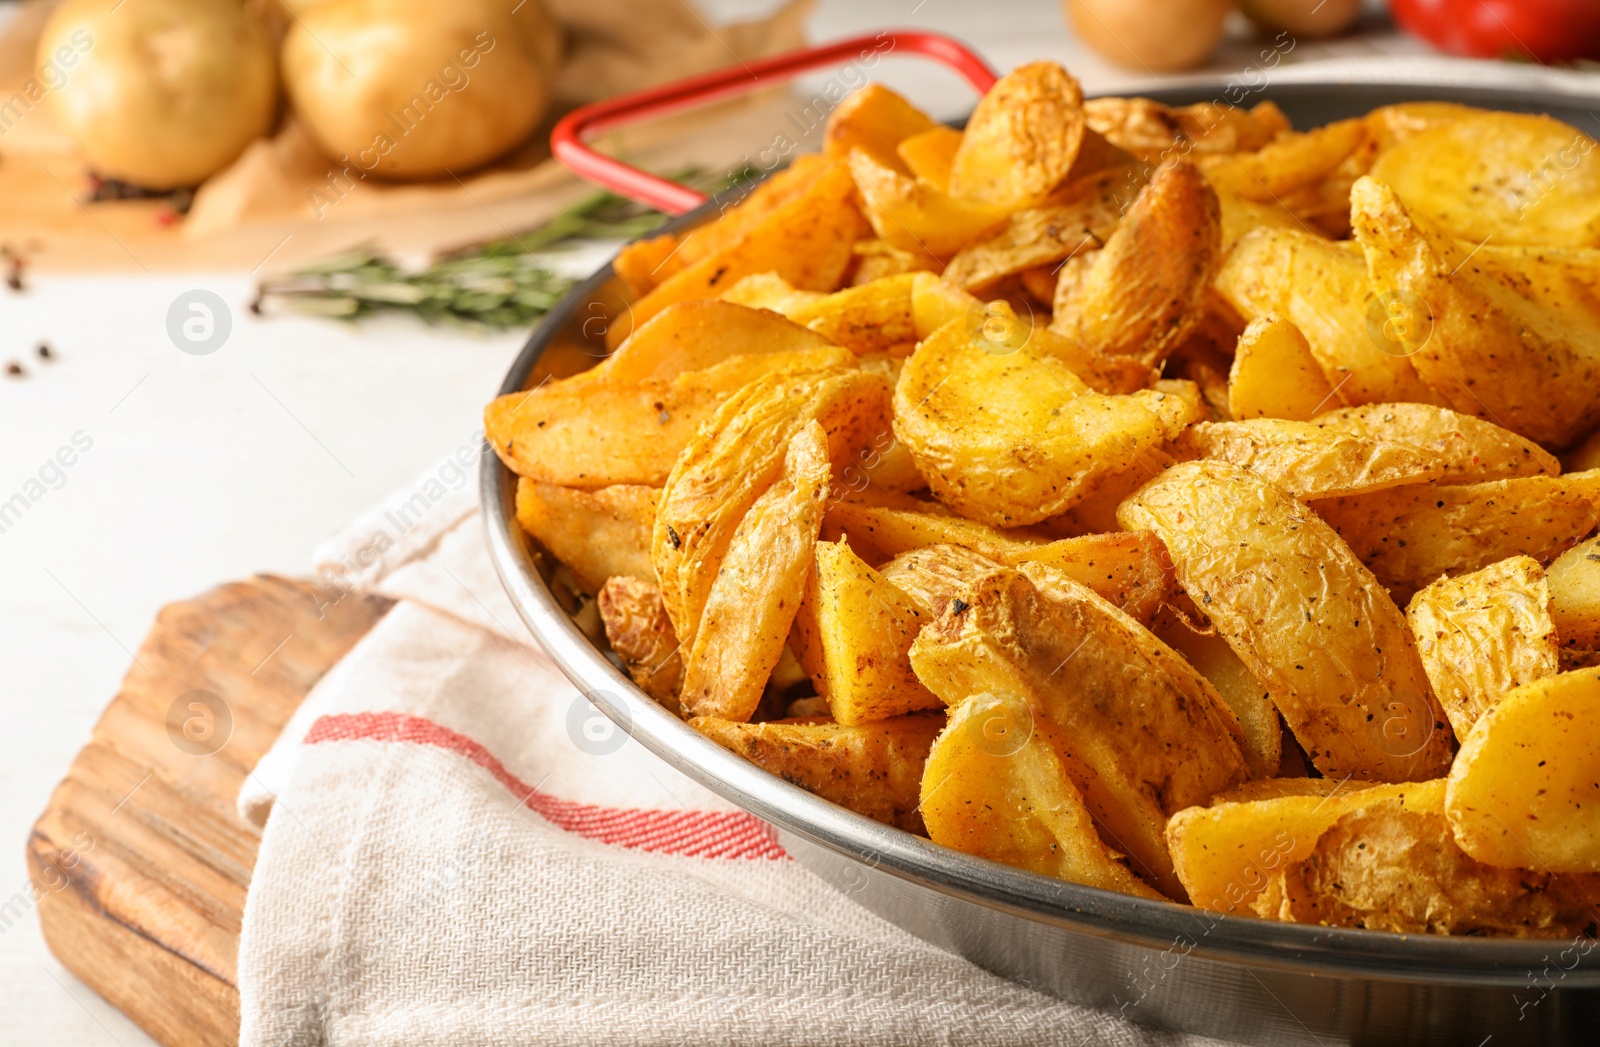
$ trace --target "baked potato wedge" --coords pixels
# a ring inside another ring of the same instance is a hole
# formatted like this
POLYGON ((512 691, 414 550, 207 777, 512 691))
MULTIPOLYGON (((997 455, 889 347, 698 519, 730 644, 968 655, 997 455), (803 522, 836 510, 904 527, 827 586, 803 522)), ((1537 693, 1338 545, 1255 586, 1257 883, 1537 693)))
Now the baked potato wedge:
POLYGON ((1551 614, 1563 651, 1592 650, 1600 647, 1600 537, 1591 538, 1559 555, 1551 562, 1546 572, 1551 614))
POLYGON ((1293 323, 1269 312, 1252 321, 1238 340, 1228 377, 1228 412, 1232 419, 1240 421, 1263 417, 1307 421, 1327 409, 1342 403, 1321 369, 1304 336, 1293 323))
POLYGON ((683 669, 680 644, 670 622, 658 587, 653 581, 624 575, 609 578, 598 594, 597 605, 607 638, 613 650, 622 660, 634 682, 654 699, 681 716, 678 693, 681 686, 683 669))
POLYGON ((861 559, 842 541, 818 541, 803 600, 794 621, 790 645, 837 723, 855 725, 885 720, 913 711, 942 708, 943 702, 916 679, 908 659, 909 648, 923 625, 932 618, 928 610, 861 559))
POLYGON ((844 344, 766 310, 710 299, 672 304, 644 323, 620 346, 592 369, 576 377, 580 381, 607 381, 619 383, 671 380, 684 373, 707 369, 737 356, 790 352, 817 352, 844 344))
POLYGON ((1242 736, 1233 713, 1204 678, 1147 630, 1092 591, 1057 572, 1039 584, 1021 571, 1003 568, 979 576, 913 643, 909 657, 919 679, 952 707, 973 694, 1015 695, 1051 728, 1064 749, 1058 753, 1110 846, 1131 856, 1134 870, 1171 897, 1183 898, 1168 855, 1163 833, 1168 816, 1244 780, 1248 772, 1240 747, 1242 736))
POLYGON ((800 428, 787 445, 781 473, 749 505, 730 537, 709 587, 697 623, 686 644, 680 701, 690 715, 713 715, 738 721, 748 720, 759 705, 766 682, 781 658, 812 564, 812 558, 831 475, 827 432, 814 419, 800 428))
POLYGON ((853 247, 861 230, 861 217, 855 203, 855 187, 846 165, 830 162, 818 169, 805 189, 753 222, 744 236, 664 279, 613 320, 606 330, 606 344, 613 349, 638 326, 672 303, 713 297, 751 273, 776 272, 794 286, 808 290, 831 291, 839 286, 853 257, 853 247))
POLYGON ((1274 103, 1264 102, 1248 110, 1215 102, 1176 107, 1137 97, 1103 97, 1086 100, 1083 105, 1089 128, 1119 148, 1154 165, 1176 156, 1191 155, 1229 154, 1259 150, 1291 127, 1287 118, 1274 103))
POLYGON ((960 700, 950 710, 949 723, 934 742, 922 777, 921 813, 931 840, 954 849, 1068 881, 1148 898, 1164 897, 1132 872, 1125 858, 1102 842, 1083 799, 1047 737, 1052 728, 1037 722, 1025 700, 1007 693, 975 693, 960 700))
POLYGON ((1381 336, 1386 315, 1373 313, 1374 296, 1363 257, 1356 245, 1327 241, 1302 230, 1259 228, 1241 236, 1219 271, 1214 285, 1224 300, 1248 322, 1271 314, 1294 324, 1306 340, 1327 381, 1345 404, 1400 402, 1443 403, 1419 375, 1403 351, 1389 352, 1395 344, 1381 336))
POLYGON ((1324 779, 1323 786, 1292 792, 1273 785, 1266 791, 1282 793, 1257 799, 1221 799, 1207 806, 1194 806, 1174 814, 1165 831, 1175 867, 1193 905, 1219 912, 1250 912, 1277 874, 1309 858, 1322 834, 1347 813, 1391 801, 1399 802, 1405 809, 1436 813, 1443 803, 1444 781, 1379 785, 1344 778, 1324 779))
POLYGON ((1457 739, 1464 742, 1477 719, 1516 686, 1556 675, 1559 670, 1558 645, 1544 569, 1532 557, 1515 556, 1467 574, 1438 580, 1417 593, 1407 605, 1406 616, 1433 688, 1450 721, 1457 739))
POLYGON ((1271 696, 1288 727, 1322 775, 1378 781, 1426 780, 1444 775, 1454 747, 1447 720, 1434 695, 1404 617, 1373 576, 1330 527, 1283 489, 1237 466, 1198 460, 1177 465, 1138 491, 1118 509, 1124 528, 1153 530, 1171 553, 1178 582, 1271 696))
POLYGON ((1197 168, 1185 161, 1160 167, 1082 274, 1057 286, 1051 329, 1094 352, 1109 356, 1132 356, 1147 365, 1159 365, 1201 319, 1203 302, 1220 263, 1221 231, 1217 198, 1197 168))
POLYGON ((1282 756, 1283 722, 1266 689, 1214 628, 1202 629, 1189 619, 1167 608, 1155 617, 1151 629, 1161 641, 1176 651, 1210 682, 1238 719, 1244 740, 1242 750, 1253 779, 1272 779, 1279 772, 1282 756))
POLYGON ((1593 138, 1550 116, 1501 112, 1478 112, 1439 122, 1382 152, 1372 166, 1371 177, 1392 187, 1409 209, 1450 235, 1475 244, 1490 241, 1498 245, 1600 247, 1600 161, 1593 138))
POLYGON ((1059 358, 1025 347, 998 355, 972 339, 961 323, 952 321, 921 342, 905 365, 895 391, 895 434, 908 448, 935 496, 964 516, 999 526, 1029 525, 1061 513, 1086 498, 1109 477, 1158 446, 1197 417, 1197 405, 1159 390, 1142 390, 1126 395, 1096 394, 1059 358))
POLYGON ((1077 157, 1086 126, 1081 87, 1058 63, 1042 61, 1020 65, 999 79, 977 104, 968 120, 960 144, 952 160, 947 189, 951 197, 1010 212, 1036 204, 1064 179, 1077 157))
POLYGON ((653 576, 649 550, 658 494, 656 488, 633 485, 615 485, 591 491, 548 484, 522 477, 517 481, 516 510, 517 522, 558 560, 567 565, 581 588, 591 594, 599 592, 609 578, 620 575, 648 578, 653 576))
POLYGON ((877 237, 903 252, 941 264, 965 246, 1003 223, 1010 211, 1002 206, 959 198, 897 169, 899 165, 878 159, 862 149, 852 150, 847 161, 867 219, 877 237))
POLYGON ((817 720, 782 720, 751 724, 712 717, 692 717, 690 725, 721 746, 797 786, 859 814, 920 835, 926 832, 918 809, 925 762, 934 739, 944 725, 943 715, 921 713, 857 727, 817 720))
POLYGON ((1489 864, 1543 872, 1600 873, 1600 806, 1594 799, 1600 788, 1600 669, 1587 668, 1540 679, 1513 689, 1476 721, 1450 771, 1445 803, 1449 823, 1459 845, 1475 858, 1489 864))
POLYGON ((652 378, 637 382, 612 382, 579 376, 496 398, 484 411, 485 437, 505 464, 519 475, 561 486, 592 488, 621 484, 660 486, 701 425, 710 420, 730 397, 763 376, 855 367, 855 355, 839 346, 814 350, 743 354, 702 370, 686 372, 671 379, 652 378))
POLYGON ((869 83, 844 98, 829 114, 824 134, 823 152, 826 157, 845 162, 853 149, 860 148, 879 161, 906 173, 911 173, 899 158, 897 148, 902 141, 938 127, 932 119, 896 92, 878 83, 869 83))
POLYGON ((1392 188, 1367 177, 1352 190, 1352 219, 1357 239, 1365 253, 1372 288, 1390 312, 1396 347, 1447 405, 1462 413, 1477 415, 1545 445, 1567 448, 1600 425, 1600 304, 1593 291, 1600 274, 1600 251, 1485 246, 1459 241, 1411 215, 1392 188))
POLYGON ((900 140, 896 147, 896 152, 905 168, 916 178, 933 186, 943 192, 948 192, 950 173, 957 153, 963 140, 962 132, 944 125, 933 125, 926 130, 900 140))
POLYGON ((1283 868, 1256 904, 1258 914, 1285 921, 1414 934, 1425 933, 1526 938, 1570 938, 1590 935, 1598 923, 1591 904, 1600 896, 1600 878, 1553 876, 1523 869, 1498 868, 1475 860, 1457 846, 1442 812, 1418 810, 1394 799, 1342 814, 1317 840, 1310 856, 1283 868))
POLYGON ((1536 476, 1463 485, 1407 486, 1368 494, 1314 501, 1311 505, 1399 602, 1404 601, 1437 578, 1472 571, 1521 553, 1546 562, 1584 538, 1595 529, 1600 498, 1600 470, 1554 476, 1536 476))

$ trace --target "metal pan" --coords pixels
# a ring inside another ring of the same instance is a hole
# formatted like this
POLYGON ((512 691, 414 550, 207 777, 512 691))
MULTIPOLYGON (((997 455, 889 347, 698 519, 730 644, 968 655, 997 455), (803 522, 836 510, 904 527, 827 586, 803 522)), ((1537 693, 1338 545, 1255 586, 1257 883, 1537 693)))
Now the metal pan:
MULTIPOLYGON (((780 844, 797 860, 839 887, 842 904, 858 904, 988 970, 1055 996, 1162 1027, 1257 1044, 1446 1044, 1467 1046, 1600 1043, 1600 944, 1586 939, 1530 942, 1397 935, 1230 917, 1058 881, 953 851, 852 813, 786 783, 710 742, 643 694, 563 613, 541 573, 541 556, 514 522, 514 477, 485 446, 481 476, 482 507, 492 559, 509 596, 538 642, 601 711, 668 764, 775 827, 780 844)), ((1600 118, 1562 95, 1406 84, 1298 84, 1269 85, 1251 97, 1276 101, 1300 128, 1363 113, 1381 104, 1429 99, 1550 114, 1600 137, 1600 118)), ((571 292, 536 330, 505 378, 501 394, 525 389, 550 367, 569 370, 572 358, 603 357, 604 323, 626 307, 627 296, 608 264, 571 292)), ((983 64, 959 45, 927 34, 891 34, 904 49, 970 63, 962 72, 984 87, 983 64)), ((847 59, 882 35, 775 60, 789 74, 822 62, 847 59)), ((1149 96, 1175 105, 1224 98, 1229 85, 1219 81, 1151 92, 1149 96)), ((629 190, 656 181, 654 202, 675 209, 693 201, 687 191, 636 171, 629 190)), ((567 120, 565 158, 577 155, 591 110, 567 120)), ((719 214, 713 200, 669 223, 669 230, 687 229, 719 214)), ((578 166, 609 179, 620 164, 580 160, 578 166)), ((650 93, 685 105, 695 92, 670 88, 650 93)), ((624 101, 601 104, 614 127, 629 108, 624 101)), ((747 75, 712 74, 723 86, 747 75)))

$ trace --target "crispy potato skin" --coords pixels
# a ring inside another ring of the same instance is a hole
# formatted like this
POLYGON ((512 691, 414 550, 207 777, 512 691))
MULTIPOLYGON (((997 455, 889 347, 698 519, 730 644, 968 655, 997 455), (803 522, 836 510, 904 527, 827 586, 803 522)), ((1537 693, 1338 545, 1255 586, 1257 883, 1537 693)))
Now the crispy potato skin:
POLYGON ((1057 63, 1040 61, 1019 66, 996 82, 974 108, 952 163, 947 191, 955 198, 1013 210, 1038 202, 1066 176, 1078 153, 1086 127, 1081 86, 1057 63))
POLYGON ((918 810, 923 769, 933 740, 945 724, 940 714, 917 714, 861 726, 850 726, 829 722, 770 722, 753 724, 710 717, 694 717, 689 724, 720 745, 797 786, 866 817, 919 834, 926 833, 918 810))
POLYGON ((1006 219, 1010 209, 995 204, 960 199, 898 170, 899 164, 880 160, 860 148, 851 150, 847 163, 863 205, 864 213, 876 236, 898 249, 939 264, 956 254, 961 248, 1001 225, 1006 219))
POLYGON ((830 436, 829 460, 850 461, 860 447, 868 447, 887 424, 888 384, 881 376, 847 368, 831 367, 769 375, 747 385, 727 402, 678 457, 661 493, 652 539, 652 559, 675 630, 686 645, 692 645, 706 601, 734 533, 752 504, 779 476, 790 441, 811 421, 819 419, 830 436))
POLYGON ((1420 780, 1442 776, 1452 759, 1452 738, 1401 612, 1330 527, 1286 492, 1251 473, 1224 463, 1200 461, 1176 465, 1123 503, 1117 515, 1125 527, 1153 530, 1171 551, 1177 579, 1270 694, 1297 740, 1324 776, 1383 781, 1420 780))
POLYGON ((1588 668, 1535 681, 1512 690, 1477 720, 1451 770, 1445 804, 1451 828, 1461 847, 1478 860, 1497 865, 1552 872, 1600 873, 1600 807, 1594 800, 1600 789, 1600 670, 1588 668))
POLYGON ((1580 258, 1553 248, 1482 247, 1479 251, 1415 220, 1390 187, 1366 177, 1352 191, 1352 218, 1357 239, 1364 251, 1373 290, 1388 304, 1398 334, 1392 351, 1408 355, 1418 372, 1454 410, 1490 419, 1542 444, 1567 448, 1600 424, 1600 308, 1592 293, 1600 263, 1590 251, 1580 258))
POLYGON ((567 565, 584 591, 596 594, 612 576, 627 575, 650 579, 653 575, 649 552, 658 491, 644 486, 620 485, 589 491, 561 487, 519 477, 516 498, 518 523, 556 558, 567 565))
POLYGON ((800 610, 795 619, 791 646, 836 720, 846 726, 881 721, 913 711, 942 708, 943 703, 916 679, 908 659, 909 646, 931 616, 926 608, 856 556, 845 542, 816 542, 814 564, 800 610))
POLYGON ((1176 870, 1194 905, 1220 912, 1250 912, 1276 875, 1310 857, 1321 835, 1345 813, 1395 799, 1410 809, 1438 812, 1446 789, 1442 781, 1380 785, 1345 779, 1320 779, 1329 784, 1319 787, 1249 783, 1241 789, 1279 793, 1256 798, 1250 791, 1228 794, 1251 798, 1227 799, 1220 797, 1209 806, 1195 806, 1176 813, 1168 823, 1166 834, 1176 870))
POLYGON ((908 448, 935 496, 965 516, 999 526, 1029 525, 1060 513, 1090 496, 1119 467, 1158 446, 1194 417, 1197 406, 1160 390, 1142 390, 1122 397, 1093 393, 1075 373, 1055 357, 1035 352, 1028 346, 1012 352, 993 353, 972 341, 958 321, 951 321, 922 342, 907 361, 895 390, 895 434, 908 448))
POLYGON ((1280 132, 1289 130, 1288 120, 1273 103, 1264 103, 1248 110, 1213 102, 1175 108, 1144 98, 1101 97, 1083 102, 1088 126, 1112 144, 1148 162, 1157 164, 1175 155, 1226 154, 1255 151, 1269 144, 1280 132))
POLYGON ((1313 501, 1310 506, 1332 527, 1399 602, 1405 600, 1440 576, 1476 570, 1511 556, 1526 554, 1543 561, 1555 556, 1595 530, 1596 505, 1600 503, 1600 470, 1557 476, 1538 476, 1473 484, 1403 487, 1364 495, 1313 501))
POLYGON ((1163 898, 1129 869, 1126 859, 1102 842, 1079 790, 1065 770, 1050 739, 1052 728, 1037 721, 1025 701, 1012 695, 981 693, 965 697, 951 709, 949 724, 935 741, 923 774, 921 812, 931 840, 951 848, 1065 880, 1148 898, 1163 898))
POLYGON ((1410 809, 1399 801, 1392 800, 1342 814, 1318 839, 1310 856, 1283 869, 1257 903, 1257 912, 1279 920, 1403 933, 1468 934, 1526 938, 1569 938, 1592 934, 1597 922, 1591 905, 1600 895, 1600 880, 1494 867, 1475 860, 1457 846, 1442 813, 1410 809))
POLYGON ((1052 329, 1096 352, 1111 356, 1131 356, 1150 366, 1161 363, 1202 317, 1202 304, 1220 265, 1221 229, 1218 199, 1197 168, 1185 161, 1160 167, 1069 294, 1057 293, 1052 329))
POLYGON ((639 687, 664 706, 681 715, 678 693, 682 680, 683 667, 679 644, 666 613, 659 589, 653 581, 619 575, 609 579, 599 591, 597 603, 608 641, 627 667, 630 675, 639 687))
POLYGON ((494 399, 485 409, 485 436, 504 463, 521 476, 564 486, 592 488, 621 484, 661 485, 696 432, 732 396, 763 375, 855 366, 855 355, 838 346, 814 350, 748 354, 731 357, 711 367, 664 379, 617 383, 580 376, 494 399))
POLYGON ((738 721, 748 720, 759 705, 767 681, 781 657, 808 577, 831 476, 827 434, 815 419, 801 428, 787 445, 782 471, 770 486, 755 498, 733 531, 708 590, 686 654, 680 700, 690 715, 713 715, 738 721))
POLYGON ((1444 477, 1445 465, 1424 450, 1404 443, 1354 434, 1316 420, 1301 422, 1279 419, 1257 419, 1246 421, 1200 423, 1185 432, 1178 442, 1179 453, 1225 462, 1259 475, 1297 497, 1330 497, 1435 480, 1444 477))
POLYGON ((1559 667, 1559 650, 1544 569, 1533 558, 1517 555, 1466 575, 1442 579, 1421 590, 1409 603, 1406 614, 1434 691, 1449 717, 1457 739, 1464 742, 1477 719, 1516 686, 1556 675, 1559 667))
POLYGON ((1299 229, 1260 228, 1246 234, 1236 243, 1218 273, 1214 285, 1224 300, 1248 321, 1271 315, 1290 321, 1302 333, 1329 383, 1346 404, 1406 402, 1437 403, 1445 401, 1419 376, 1409 357, 1389 354, 1369 330, 1369 285, 1367 267, 1358 248, 1350 244, 1330 243, 1299 229))
POLYGON ((1183 898, 1162 834, 1169 815, 1238 783, 1247 776, 1238 724, 1231 711, 1201 675, 1136 622, 1085 587, 1057 573, 1036 583, 1021 572, 1002 568, 976 578, 965 593, 921 633, 911 648, 911 662, 921 681, 951 705, 977 693, 1010 694, 1025 702, 1040 722, 1052 725, 1065 749, 1059 755, 1111 845, 1132 857, 1134 869, 1169 896, 1183 898))

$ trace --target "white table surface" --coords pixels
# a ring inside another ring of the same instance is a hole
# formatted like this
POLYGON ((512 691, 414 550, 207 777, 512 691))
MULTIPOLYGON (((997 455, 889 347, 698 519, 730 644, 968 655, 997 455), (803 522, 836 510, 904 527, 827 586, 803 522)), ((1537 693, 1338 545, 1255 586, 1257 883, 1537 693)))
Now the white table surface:
MULTIPOLYGON (((0 503, 13 496, 76 433, 93 444, 0 540, 0 696, 11 742, 0 762, 0 926, 9 901, 27 898, 23 848, 30 825, 112 695, 159 606, 256 571, 303 572, 315 542, 473 436, 481 409, 524 337, 519 333, 477 337, 390 320, 353 328, 319 320, 253 318, 245 310, 252 284, 246 273, 198 272, 180 275, 35 276, 25 295, 0 291, 0 363, 19 359, 30 372, 23 380, 0 377, 0 503), (185 355, 168 338, 165 313, 176 296, 193 289, 211 289, 230 306, 233 326, 229 342, 210 356, 185 355), (58 359, 42 364, 32 350, 47 339, 58 359)), ((811 23, 812 39, 825 40, 884 26, 931 27, 966 39, 1001 69, 1041 56, 1061 59, 1094 91, 1150 82, 1105 64, 1072 39, 1055 2, 958 2, 954 0, 821 0, 811 23)), ((0 1044, 148 1044, 153 1042, 66 970, 45 948, 32 912, 0 931, 0 1044)), ((911 61, 884 63, 884 78, 942 117, 966 110, 971 96, 951 75, 911 61)), ((1382 31, 1316 48, 1342 54, 1421 50, 1382 31)), ((704 5, 720 20, 755 15, 775 5, 761 0, 719 0, 704 5)), ((1218 58, 1219 67, 1241 68, 1261 45, 1240 43, 1218 58)))

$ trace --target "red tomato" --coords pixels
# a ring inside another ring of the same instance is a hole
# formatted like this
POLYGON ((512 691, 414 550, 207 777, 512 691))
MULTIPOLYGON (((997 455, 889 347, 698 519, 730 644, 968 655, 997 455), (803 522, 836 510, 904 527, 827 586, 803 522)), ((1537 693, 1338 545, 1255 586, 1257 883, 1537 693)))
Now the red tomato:
POLYGON ((1390 0, 1391 11, 1398 24, 1450 54, 1479 57, 1527 57, 1544 63, 1584 58, 1600 58, 1600 4, 1592 0, 1390 0))

